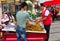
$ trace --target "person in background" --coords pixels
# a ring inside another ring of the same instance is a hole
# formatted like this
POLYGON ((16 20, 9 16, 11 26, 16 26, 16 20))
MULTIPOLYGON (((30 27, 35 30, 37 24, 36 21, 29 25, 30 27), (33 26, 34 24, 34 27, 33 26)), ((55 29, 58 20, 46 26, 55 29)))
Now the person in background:
POLYGON ((40 20, 42 20, 45 30, 46 30, 47 38, 45 41, 48 41, 49 39, 49 34, 51 23, 51 15, 49 11, 44 5, 43 3, 40 4, 40 8, 42 11, 42 15, 40 20))
POLYGON ((9 13, 7 14, 9 18, 9 24, 7 25, 14 25, 15 27, 15 19, 12 13, 11 12, 7 12, 9 13))
POLYGON ((1 20, 2 24, 3 24, 7 25, 9 22, 9 18, 6 11, 4 11, 2 12, 2 16, 1 20))
POLYGON ((59 13, 59 8, 57 7, 55 7, 53 11, 52 9, 52 20, 54 23, 54 20, 58 18, 57 14, 59 13))
POLYGON ((26 4, 28 3, 24 2, 22 4, 21 2, 21 7, 19 11, 17 12, 16 16, 17 24, 18 24, 16 28, 17 41, 20 41, 20 35, 22 37, 23 41, 27 41, 26 36, 26 20, 29 19, 31 21, 33 21, 30 17, 26 10, 28 5, 26 4))
POLYGON ((9 22, 11 20, 13 23, 15 20, 15 19, 11 12, 8 12, 9 22))

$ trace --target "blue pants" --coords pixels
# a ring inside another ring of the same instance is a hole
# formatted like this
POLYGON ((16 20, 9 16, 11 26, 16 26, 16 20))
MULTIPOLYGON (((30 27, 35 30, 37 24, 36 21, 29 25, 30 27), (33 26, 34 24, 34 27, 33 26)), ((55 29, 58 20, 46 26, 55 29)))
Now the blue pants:
POLYGON ((20 35, 22 37, 23 41, 27 41, 26 38, 26 29, 19 26, 18 25, 16 29, 17 41, 20 41, 20 35))

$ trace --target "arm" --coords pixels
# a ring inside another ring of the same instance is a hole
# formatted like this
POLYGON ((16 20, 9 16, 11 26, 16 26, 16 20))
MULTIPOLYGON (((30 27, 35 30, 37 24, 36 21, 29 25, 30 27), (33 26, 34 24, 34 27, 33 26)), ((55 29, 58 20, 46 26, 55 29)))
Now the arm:
POLYGON ((41 18, 42 21, 47 19, 46 15, 43 19, 41 18))
POLYGON ((44 16, 45 16, 43 19, 41 18, 42 21, 47 19, 48 15, 49 15, 49 11, 47 9, 44 16))
POLYGON ((5 14, 4 19, 1 19, 2 23, 3 22, 9 21, 9 17, 5 14))
POLYGON ((29 20, 34 22, 35 20, 32 19, 28 13, 27 14, 27 19, 29 19, 29 20))

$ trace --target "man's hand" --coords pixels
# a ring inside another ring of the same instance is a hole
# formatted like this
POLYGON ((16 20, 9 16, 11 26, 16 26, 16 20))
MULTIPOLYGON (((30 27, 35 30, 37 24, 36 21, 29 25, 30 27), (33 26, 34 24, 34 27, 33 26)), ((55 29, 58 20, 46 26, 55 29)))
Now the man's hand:
POLYGON ((41 21, 41 17, 37 17, 36 20, 36 21, 40 22, 41 21))

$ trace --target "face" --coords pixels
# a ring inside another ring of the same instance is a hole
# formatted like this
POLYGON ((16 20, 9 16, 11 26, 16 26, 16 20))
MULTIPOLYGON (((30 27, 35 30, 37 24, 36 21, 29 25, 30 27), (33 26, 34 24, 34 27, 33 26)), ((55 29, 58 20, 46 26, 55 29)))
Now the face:
POLYGON ((24 9, 25 11, 27 8, 27 6, 25 6, 24 9))
POLYGON ((43 10, 44 8, 44 6, 40 6, 40 9, 43 10))

